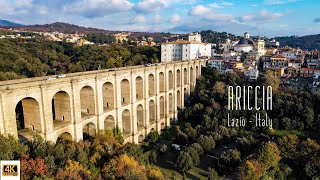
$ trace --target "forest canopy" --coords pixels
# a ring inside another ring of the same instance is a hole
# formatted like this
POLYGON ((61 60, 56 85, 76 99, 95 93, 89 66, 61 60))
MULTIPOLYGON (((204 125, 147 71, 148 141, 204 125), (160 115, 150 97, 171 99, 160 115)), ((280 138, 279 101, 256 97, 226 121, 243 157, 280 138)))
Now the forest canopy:
MULTIPOLYGON (((158 47, 138 46, 140 47, 127 46, 119 44, 113 44, 109 46, 88 45, 82 46, 77 46, 71 43, 46 41, 36 38, 34 39, 0 39, 0 81, 7 80, 30 77, 34 77, 57 74, 78 72, 118 67, 133 65, 141 65, 146 63, 157 62, 159 61, 160 52, 158 47)), ((107 41, 107 39, 103 39, 100 41, 107 41)))

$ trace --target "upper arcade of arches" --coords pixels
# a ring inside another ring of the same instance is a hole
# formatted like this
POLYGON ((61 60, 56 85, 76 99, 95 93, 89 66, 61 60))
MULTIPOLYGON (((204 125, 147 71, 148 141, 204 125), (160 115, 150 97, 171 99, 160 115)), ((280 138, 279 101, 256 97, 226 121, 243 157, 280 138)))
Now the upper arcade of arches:
POLYGON ((184 68, 184 74, 183 72, 184 81, 184 85, 188 85, 189 84, 188 79, 188 75, 187 68, 184 68))
POLYGON ((143 99, 144 97, 144 84, 143 80, 141 76, 138 76, 136 79, 136 98, 138 101, 143 99))
POLYGON ((127 79, 123 79, 121 82, 121 105, 124 106, 128 105, 130 102, 130 97, 131 91, 130 92, 131 87, 130 89, 130 84, 128 80, 127 79))
POLYGON ((114 104, 115 98, 114 99, 115 94, 114 91, 114 87, 112 83, 111 82, 108 82, 104 83, 102 87, 103 99, 103 108, 104 112, 107 112, 115 108, 114 104))
POLYGON ((149 88, 148 93, 149 91, 149 97, 151 97, 155 95, 155 79, 153 74, 150 74, 148 77, 148 82, 149 88))
POLYGON ((174 86, 174 79, 173 72, 171 70, 167 73, 169 74, 168 82, 169 80, 168 84, 169 82, 169 90, 172 90, 174 86))
POLYGON ((182 86, 181 85, 181 73, 179 68, 176 72, 177 86, 178 87, 182 86))
POLYGON ((80 94, 81 110, 81 117, 84 118, 88 118, 92 117, 95 113, 95 97, 93 88, 89 86, 85 86, 80 90, 80 94))
POLYGON ((161 93, 165 92, 165 79, 164 74, 165 73, 161 72, 159 74, 159 92, 161 93))

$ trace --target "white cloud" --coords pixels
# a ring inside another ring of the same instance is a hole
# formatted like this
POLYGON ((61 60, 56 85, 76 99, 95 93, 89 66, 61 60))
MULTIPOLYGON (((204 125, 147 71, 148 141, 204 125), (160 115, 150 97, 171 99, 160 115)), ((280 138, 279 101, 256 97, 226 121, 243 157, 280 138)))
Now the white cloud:
POLYGON ((173 23, 179 23, 177 22, 181 21, 181 16, 177 14, 173 14, 170 19, 170 22, 173 23))
POLYGON ((280 18, 286 15, 282 13, 273 12, 273 13, 266 10, 262 10, 258 13, 256 14, 250 13, 252 14, 247 14, 239 18, 240 20, 240 22, 251 22, 255 21, 256 22, 264 22, 280 18))
POLYGON ((191 15, 198 16, 203 15, 210 12, 210 8, 208 8, 202 5, 198 5, 194 7, 189 11, 190 16, 191 15))
POLYGON ((135 9, 139 12, 145 12, 143 13, 158 11, 162 9, 166 6, 166 3, 160 0, 142 0, 142 1, 138 3, 135 7, 135 9))
POLYGON ((31 7, 32 5, 32 0, 19 0, 17 1, 13 1, 15 6, 18 7, 31 7))
POLYGON ((44 15, 48 13, 48 8, 46 6, 42 5, 39 7, 39 14, 44 15))
POLYGON ((230 2, 221 2, 219 3, 223 6, 233 6, 234 4, 230 2))
POLYGON ((188 4, 192 4, 196 3, 196 0, 141 0, 136 4, 134 9, 139 13, 149 13, 159 11, 172 5, 177 4, 175 5, 188 4))
POLYGON ((91 18, 94 17, 100 17, 105 16, 109 14, 127 11, 133 8, 134 4, 127 0, 83 0, 75 2, 65 5, 63 9, 66 11, 64 12, 77 14, 82 16, 91 18))
POLYGON ((213 7, 206 7, 202 5, 198 5, 194 7, 189 11, 189 15, 194 16, 200 17, 207 20, 224 21, 232 21, 234 20, 234 16, 231 14, 221 14, 215 13, 215 8, 213 7))
POLYGON ((144 16, 140 14, 139 14, 134 18, 134 22, 139 23, 145 23, 147 21, 145 17, 146 16, 144 16))
POLYGON ((269 5, 274 5, 281 4, 292 3, 297 1, 299 0, 264 0, 264 4, 269 5))
POLYGON ((158 14, 157 13, 154 17, 154 22, 156 23, 160 23, 162 20, 162 16, 158 14))
POLYGON ((209 7, 214 8, 223 8, 227 6, 233 6, 233 3, 229 2, 214 2, 216 3, 212 3, 208 5, 209 7))
POLYGON ((209 7, 214 8, 223 8, 223 6, 222 6, 217 3, 216 3, 209 4, 209 7))

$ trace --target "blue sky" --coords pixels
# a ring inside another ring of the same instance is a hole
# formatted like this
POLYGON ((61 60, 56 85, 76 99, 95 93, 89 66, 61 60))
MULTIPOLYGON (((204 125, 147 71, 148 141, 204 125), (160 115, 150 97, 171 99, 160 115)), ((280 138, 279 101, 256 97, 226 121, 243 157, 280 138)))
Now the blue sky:
POLYGON ((145 31, 158 32, 186 33, 195 31, 211 29, 217 31, 224 31, 240 35, 245 32, 249 32, 254 35, 262 35, 272 37, 276 36, 318 34, 320 33, 320 0, 210 0, 0 0, 0 19, 4 19, 25 24, 40 24, 56 22, 57 21, 71 23, 88 27, 93 27, 111 30, 145 31))

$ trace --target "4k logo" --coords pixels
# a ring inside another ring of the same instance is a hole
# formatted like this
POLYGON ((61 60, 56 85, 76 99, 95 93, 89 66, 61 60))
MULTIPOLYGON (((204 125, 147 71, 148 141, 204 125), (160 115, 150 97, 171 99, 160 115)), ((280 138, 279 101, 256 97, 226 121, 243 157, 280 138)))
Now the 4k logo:
POLYGON ((2 170, 3 168, 2 176, 18 176, 18 165, 3 165, 3 166, 2 170))

